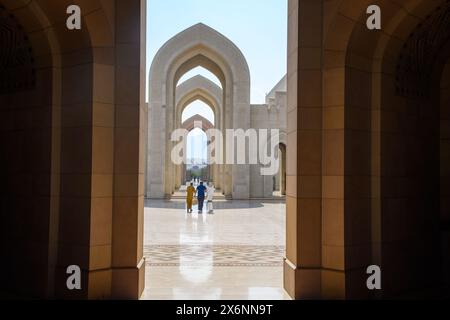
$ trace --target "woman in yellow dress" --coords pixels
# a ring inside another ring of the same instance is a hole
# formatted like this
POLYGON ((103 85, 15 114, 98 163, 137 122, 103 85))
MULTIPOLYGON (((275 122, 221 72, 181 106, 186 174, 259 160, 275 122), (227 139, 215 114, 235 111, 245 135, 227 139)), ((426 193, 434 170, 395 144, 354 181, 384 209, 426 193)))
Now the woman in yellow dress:
POLYGON ((193 185, 193 183, 191 183, 189 187, 188 185, 186 197, 187 208, 187 211, 188 213, 192 213, 193 212, 193 208, 192 210, 194 196, 196 192, 196 190, 193 185))

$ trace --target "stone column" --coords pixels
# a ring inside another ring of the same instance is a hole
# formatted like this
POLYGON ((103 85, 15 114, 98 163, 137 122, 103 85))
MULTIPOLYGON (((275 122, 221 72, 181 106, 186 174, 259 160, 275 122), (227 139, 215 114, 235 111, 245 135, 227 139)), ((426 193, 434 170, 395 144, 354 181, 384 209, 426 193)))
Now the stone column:
POLYGON ((288 63, 288 110, 287 179, 287 230, 286 259, 284 269, 284 285, 287 292, 295 299, 310 299, 321 298, 322 254, 322 141, 322 49, 323 1, 311 0, 289 0, 288 63))
POLYGON ((182 166, 178 165, 176 167, 175 184, 175 190, 179 190, 182 184, 182 166))
POLYGON ((116 107, 114 135, 115 139, 114 160, 114 190, 112 242, 112 298, 138 299, 144 290, 145 280, 145 266, 143 254, 144 183, 145 179, 146 126, 140 125, 147 120, 145 97, 145 82, 146 72, 145 68, 146 50, 146 0, 131 0, 129 1, 115 1, 116 19, 115 39, 116 45, 115 62, 116 66, 115 83, 115 93, 116 107), (126 116, 133 113, 133 117, 126 116))
POLYGON ((186 185, 187 179, 187 175, 186 164, 183 164, 182 167, 182 185, 186 185))
MULTIPOLYGON (((112 223, 114 196, 114 133, 115 129, 114 116, 116 111, 114 91, 115 85, 115 62, 112 58, 115 49, 113 29, 102 29, 104 51, 111 54, 98 54, 97 48, 92 48, 92 52, 88 50, 81 50, 65 61, 66 67, 62 71, 61 154, 61 188, 57 266, 55 286, 55 294, 57 298, 78 299, 98 299, 111 297, 112 272, 111 267, 112 235, 112 223), (66 270, 69 265, 79 266, 81 270, 82 290, 68 291, 66 284, 67 277, 66 270)), ((97 10, 98 16, 91 12, 84 20, 106 19, 102 11, 97 10)), ((113 12, 115 2, 110 5, 113 12)), ((77 43, 75 38, 72 43, 77 43)))

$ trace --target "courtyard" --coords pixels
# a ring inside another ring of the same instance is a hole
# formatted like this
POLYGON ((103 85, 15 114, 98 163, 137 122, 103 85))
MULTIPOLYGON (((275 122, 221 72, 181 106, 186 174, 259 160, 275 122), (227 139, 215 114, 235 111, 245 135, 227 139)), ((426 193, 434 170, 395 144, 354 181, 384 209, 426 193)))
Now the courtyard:
POLYGON ((63 27, 72 0, 0 0, 0 233, 0 271, 4 276, 0 293, 27 298, 80 300, 127 299, 284 299, 283 289, 294 299, 354 300, 422 297, 432 291, 436 296, 448 297, 450 281, 450 0, 340 0, 238 1, 204 1, 199 7, 183 1, 111 0, 78 1, 81 30, 63 27), (208 160, 210 141, 207 132, 211 130, 279 130, 279 173, 269 177, 260 174, 266 163, 238 165, 220 164, 208 160), (184 214, 183 195, 176 192, 191 179, 188 164, 207 164, 195 177, 212 183, 221 194, 214 217, 184 214), (172 163, 172 133, 180 128, 191 132, 182 154, 185 164, 172 163), (368 287, 368 272, 375 267, 381 270, 381 290, 368 287), (382 11, 381 30, 368 28, 374 4, 382 11), (76 275, 80 286, 69 286, 67 280, 76 275), (285 196, 286 205, 273 202, 275 196, 285 196))
POLYGON ((215 201, 215 215, 204 214, 198 215, 195 207, 193 214, 186 214, 184 201, 180 199, 171 201, 147 200, 145 209, 144 240, 144 255, 146 259, 146 288, 142 299, 159 300, 227 300, 231 299, 244 300, 276 300, 289 299, 283 288, 283 259, 285 255, 285 204, 281 201, 215 201))

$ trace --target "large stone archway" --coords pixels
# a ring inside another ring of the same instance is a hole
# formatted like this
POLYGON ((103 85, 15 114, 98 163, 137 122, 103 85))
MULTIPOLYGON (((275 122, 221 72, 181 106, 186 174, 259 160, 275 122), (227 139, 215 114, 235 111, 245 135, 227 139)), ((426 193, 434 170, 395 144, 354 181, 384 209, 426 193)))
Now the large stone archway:
POLYGON ((210 80, 202 76, 198 75, 177 86, 176 91, 176 100, 175 104, 176 108, 175 117, 175 122, 179 125, 181 121, 181 117, 184 110, 191 103, 199 100, 205 103, 213 110, 215 119, 214 121, 217 128, 221 129, 223 125, 223 107, 222 103, 223 97, 223 92, 220 87, 210 80))
MULTIPOLYGON (((6 290, 19 294, 38 297, 83 298, 138 298, 143 289, 142 230, 143 198, 143 175, 141 142, 142 138, 139 119, 145 111, 143 107, 144 97, 142 63, 144 56, 145 34, 140 33, 145 25, 145 1, 115 2, 92 1, 81 4, 83 19, 82 31, 69 31, 65 26, 66 11, 71 1, 19 1, 0 1, 3 26, 3 10, 19 25, 29 43, 34 78, 29 87, 27 83, 16 88, 7 87, 0 94, 2 120, 14 120, 12 126, 2 122, 2 154, 9 153, 9 159, 2 158, 1 167, 5 183, 2 188, 1 219, 2 233, 1 272, 13 275, 7 279, 6 290), (69 291, 66 286, 66 267, 77 264, 82 270, 82 291, 69 291), (121 115, 131 113, 135 115, 132 119, 121 115)), ((15 50, 12 43, 3 42, 0 50, 15 50)), ((5 32, 15 32, 10 22, 5 32)), ((23 79, 24 68, 8 72, 20 72, 23 79)))
MULTIPOLYGON (((160 50, 153 61, 150 74, 149 129, 149 148, 147 172, 147 198, 161 198, 168 197, 175 191, 172 177, 173 165, 170 160, 171 143, 167 143, 170 139, 171 132, 176 129, 174 120, 177 116, 175 110, 176 83, 185 73, 194 68, 200 66, 212 72, 221 82, 223 91, 222 100, 222 117, 220 127, 229 129, 238 128, 246 130, 250 127, 250 80, 249 69, 244 57, 240 51, 232 42, 216 31, 203 24, 198 24, 182 32, 167 42, 160 50)), ((225 170, 225 185, 233 186, 232 190, 225 190, 226 195, 232 195, 234 199, 249 198, 250 186, 250 174, 248 165, 238 165, 234 166, 226 165, 225 170)))
MULTIPOLYGON (((288 91, 289 120, 295 116, 298 121, 288 124, 288 202, 287 206, 288 234, 285 286, 294 297, 350 298, 385 297, 417 293, 431 285, 439 287, 439 277, 428 277, 428 283, 423 282, 423 270, 439 275, 436 261, 439 242, 436 238, 437 214, 426 216, 424 208, 434 211, 437 202, 436 178, 422 179, 427 175, 439 177, 430 167, 440 167, 435 156, 439 139, 434 139, 432 125, 433 111, 423 112, 430 104, 422 99, 405 98, 396 88, 399 78, 414 82, 412 73, 401 76, 402 59, 415 52, 408 44, 418 31, 415 27, 422 26, 449 2, 442 1, 329 1, 326 5, 319 1, 290 1, 290 23, 288 91), (382 292, 371 293, 365 286, 366 268, 373 264, 381 265, 384 277, 382 292), (374 4, 381 6, 383 17, 383 31, 369 31, 366 26, 366 8, 374 4), (427 205, 417 192, 432 195, 427 205), (424 223, 421 228, 417 228, 420 219, 424 223), (419 135, 410 133, 414 127, 419 135), (322 17, 313 21, 309 16, 322 17), (399 228, 404 231, 395 233, 399 228)), ((434 67, 425 67, 429 73, 433 73, 434 67)), ((442 32, 429 30, 430 35, 442 32)))

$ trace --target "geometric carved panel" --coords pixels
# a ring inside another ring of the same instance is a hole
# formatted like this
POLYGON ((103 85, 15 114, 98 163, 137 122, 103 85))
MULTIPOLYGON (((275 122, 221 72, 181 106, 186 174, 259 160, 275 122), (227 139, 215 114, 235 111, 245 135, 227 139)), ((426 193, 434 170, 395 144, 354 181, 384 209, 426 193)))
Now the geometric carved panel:
POLYGON ((421 23, 415 29, 409 36, 402 49, 397 66, 396 77, 396 86, 397 94, 405 97, 420 98, 425 98, 430 96, 431 92, 431 81, 434 65, 442 49, 450 39, 450 0, 447 0, 432 13, 421 23))
POLYGON ((27 36, 22 27, 13 15, 9 14, 4 7, 0 5, 0 94, 11 93, 32 89, 36 86, 36 74, 32 49, 31 45, 27 36))

